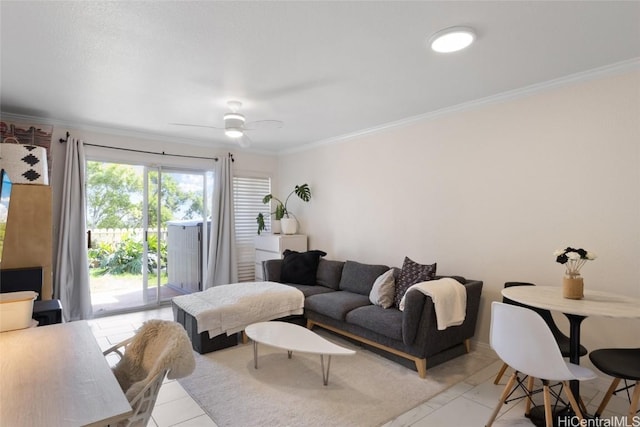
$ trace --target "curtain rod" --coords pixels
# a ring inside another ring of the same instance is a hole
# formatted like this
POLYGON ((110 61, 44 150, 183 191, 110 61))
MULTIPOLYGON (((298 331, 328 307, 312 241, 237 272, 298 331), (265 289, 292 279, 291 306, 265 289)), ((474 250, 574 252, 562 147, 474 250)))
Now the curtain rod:
MULTIPOLYGON (((211 157, 195 156, 175 154, 168 154, 164 152, 154 152, 150 151, 140 150, 125 148, 114 147, 96 144, 85 143, 84 145, 89 146, 111 149, 118 150, 133 152, 148 154, 161 155, 167 156, 187 158, 202 159, 218 161, 218 157, 211 157)), ((61 143, 66 143, 70 136, 70 132, 66 132, 66 138, 60 138, 59 141, 61 143)), ((232 154, 229 154, 230 158, 234 161, 232 154)))

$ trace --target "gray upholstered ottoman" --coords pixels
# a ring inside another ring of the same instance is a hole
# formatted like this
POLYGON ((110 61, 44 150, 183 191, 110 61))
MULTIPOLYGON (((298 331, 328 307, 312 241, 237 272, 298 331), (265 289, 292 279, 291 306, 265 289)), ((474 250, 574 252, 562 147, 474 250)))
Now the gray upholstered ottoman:
POLYGON ((184 326, 192 342, 194 350, 202 354, 236 345, 239 338, 238 334, 249 324, 283 318, 289 316, 302 314, 304 306, 304 296, 302 292, 290 286, 272 282, 245 282, 233 284, 215 286, 204 291, 172 298, 172 306, 175 320, 184 326))

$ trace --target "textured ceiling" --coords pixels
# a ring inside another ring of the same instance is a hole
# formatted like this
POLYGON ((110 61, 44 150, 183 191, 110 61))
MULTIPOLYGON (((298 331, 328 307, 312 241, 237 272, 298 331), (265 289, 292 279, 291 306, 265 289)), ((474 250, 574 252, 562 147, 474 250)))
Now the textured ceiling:
POLYGON ((594 68, 640 57, 640 2, 584 1, 558 2, 415 1, 297 2, 0 2, 0 6, 1 32, 1 106, 3 112, 47 118, 67 123, 134 131, 216 146, 229 143, 221 130, 173 126, 169 123, 189 123, 222 127, 226 101, 236 98, 244 103, 242 111, 249 121, 272 119, 284 121, 283 128, 250 131, 253 149, 276 152, 337 137, 594 68), (473 26, 478 32, 477 42, 465 51, 447 55, 428 51, 425 41, 433 32, 455 25, 473 26))

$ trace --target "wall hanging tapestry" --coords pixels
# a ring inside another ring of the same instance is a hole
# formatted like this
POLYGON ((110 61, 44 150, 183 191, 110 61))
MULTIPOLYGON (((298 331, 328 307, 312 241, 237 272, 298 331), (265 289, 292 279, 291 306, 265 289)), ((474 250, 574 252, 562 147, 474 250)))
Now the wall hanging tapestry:
POLYGON ((52 159, 50 153, 50 147, 53 129, 52 125, 29 124, 4 121, 0 121, 0 166, 7 171, 13 182, 17 183, 38 184, 49 184, 52 159))

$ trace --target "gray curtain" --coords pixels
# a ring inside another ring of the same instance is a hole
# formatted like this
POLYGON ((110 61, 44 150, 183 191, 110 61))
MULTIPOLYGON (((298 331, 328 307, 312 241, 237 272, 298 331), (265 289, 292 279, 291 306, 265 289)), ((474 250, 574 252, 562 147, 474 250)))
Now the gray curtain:
POLYGON ((222 157, 215 163, 215 173, 212 203, 212 218, 208 265, 205 283, 205 289, 217 285, 234 283, 238 281, 236 248, 235 243, 235 231, 233 197, 233 173, 232 169, 233 161, 231 157, 222 157))
POLYGON ((61 300, 65 320, 70 321, 92 318, 92 310, 89 283, 88 254, 87 255, 86 232, 85 162, 83 141, 69 137, 66 143, 66 156, 62 197, 58 247, 54 280, 54 296, 61 300))

